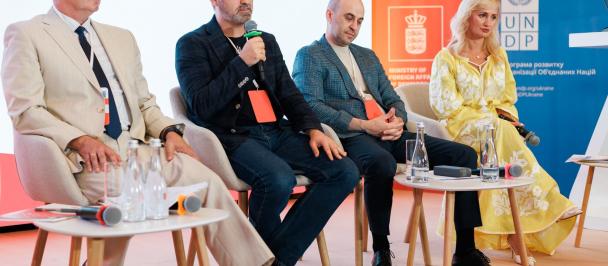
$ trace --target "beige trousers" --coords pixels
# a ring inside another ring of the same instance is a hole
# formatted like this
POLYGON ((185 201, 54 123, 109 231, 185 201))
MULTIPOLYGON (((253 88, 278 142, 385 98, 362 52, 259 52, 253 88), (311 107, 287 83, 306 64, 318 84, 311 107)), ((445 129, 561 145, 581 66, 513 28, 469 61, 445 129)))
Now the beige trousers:
MULTIPOLYGON (((168 186, 184 186, 205 181, 210 185, 199 194, 203 207, 220 209, 228 211, 231 215, 227 219, 220 222, 205 226, 205 235, 209 249, 219 265, 268 265, 273 260, 273 254, 265 244, 254 228, 235 203, 230 193, 219 177, 200 162, 189 156, 179 153, 170 162, 165 159, 164 151, 161 151, 163 166, 163 173, 168 186)), ((102 173, 93 173, 85 171, 76 174, 77 181, 84 195, 93 203, 102 198, 103 192, 104 177, 102 173)), ((104 264, 113 265, 122 265, 128 244, 129 238, 106 239, 104 264)), ((104 138, 104 143, 119 153, 124 162, 126 158, 127 143, 129 139, 128 132, 124 132, 117 140, 108 137, 104 138)), ((145 164, 149 157, 150 151, 148 145, 140 145, 138 156, 141 162, 145 164)))

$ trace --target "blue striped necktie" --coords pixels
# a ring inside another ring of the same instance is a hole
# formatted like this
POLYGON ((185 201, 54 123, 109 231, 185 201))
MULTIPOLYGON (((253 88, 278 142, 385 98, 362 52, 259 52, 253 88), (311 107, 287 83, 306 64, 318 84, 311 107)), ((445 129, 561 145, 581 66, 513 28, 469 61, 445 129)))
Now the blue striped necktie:
MULTIPOLYGON (((104 87, 108 89, 109 105, 109 111, 110 121, 108 125, 105 125, 105 133, 114 139, 116 139, 121 135, 122 129, 119 118, 112 91, 110 85, 96 56, 93 56, 93 71, 99 83, 100 87, 104 87)), ((91 51, 91 46, 87 40, 85 34, 86 29, 80 25, 75 31, 78 35, 80 44, 87 59, 90 59, 91 51)))

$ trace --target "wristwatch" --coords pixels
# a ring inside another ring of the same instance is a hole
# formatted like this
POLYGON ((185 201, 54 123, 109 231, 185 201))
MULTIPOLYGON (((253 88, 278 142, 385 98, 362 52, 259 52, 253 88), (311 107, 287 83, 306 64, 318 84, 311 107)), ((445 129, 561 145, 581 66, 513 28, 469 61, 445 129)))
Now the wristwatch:
POLYGON ((177 125, 172 125, 165 128, 161 131, 160 135, 160 139, 163 143, 164 142, 166 141, 166 137, 169 132, 174 132, 181 136, 183 136, 183 131, 185 127, 185 125, 183 124, 175 124, 177 125))

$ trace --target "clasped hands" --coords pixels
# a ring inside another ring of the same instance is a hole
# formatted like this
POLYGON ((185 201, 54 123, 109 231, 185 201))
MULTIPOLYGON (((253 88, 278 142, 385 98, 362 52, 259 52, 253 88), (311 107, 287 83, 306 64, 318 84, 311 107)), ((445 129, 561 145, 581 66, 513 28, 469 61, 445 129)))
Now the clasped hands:
POLYGON ((370 120, 361 120, 360 127, 363 130, 368 134, 373 136, 378 137, 385 141, 392 141, 396 140, 400 138, 403 132, 404 128, 404 123, 403 119, 397 116, 394 108, 391 108, 386 114, 382 115, 370 120))

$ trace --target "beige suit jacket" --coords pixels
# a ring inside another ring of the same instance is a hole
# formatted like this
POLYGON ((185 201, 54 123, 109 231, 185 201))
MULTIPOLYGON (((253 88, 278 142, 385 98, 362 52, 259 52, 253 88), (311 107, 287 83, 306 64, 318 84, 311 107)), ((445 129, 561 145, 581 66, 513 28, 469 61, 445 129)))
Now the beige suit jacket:
MULTIPOLYGON (((104 102, 100 87, 89 62, 83 52, 77 37, 52 9, 48 14, 36 16, 30 20, 11 24, 6 30, 4 41, 5 49, 2 65, 2 80, 10 118, 15 129, 22 134, 42 135, 55 141, 70 159, 73 172, 82 170, 74 153, 66 147, 70 141, 83 135, 88 135, 102 139, 104 132, 104 102)), ((130 137, 144 141, 147 136, 158 137, 163 128, 177 123, 161 113, 143 75, 139 49, 133 36, 129 31, 93 21, 92 24, 111 62, 113 68, 124 92, 131 115, 130 137)))

